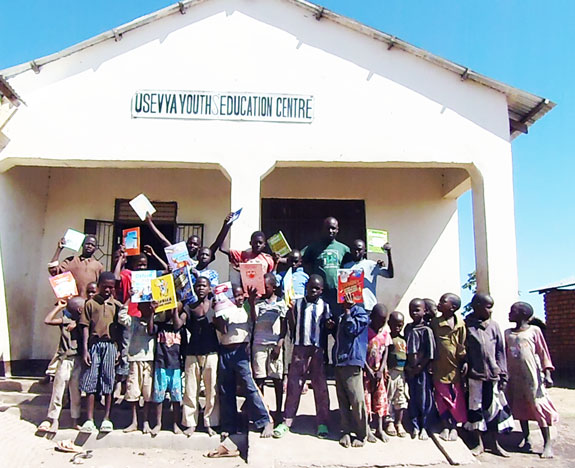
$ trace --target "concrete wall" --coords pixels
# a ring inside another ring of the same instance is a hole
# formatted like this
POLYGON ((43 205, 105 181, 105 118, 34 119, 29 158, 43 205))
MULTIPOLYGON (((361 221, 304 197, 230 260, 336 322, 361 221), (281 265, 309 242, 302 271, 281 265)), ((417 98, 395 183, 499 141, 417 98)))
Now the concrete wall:
MULTIPOLYGON (((441 294, 448 291, 459 293, 459 262, 457 208, 456 200, 442 198, 442 175, 445 171, 434 169, 363 169, 341 168, 277 168, 263 180, 261 192, 263 198, 314 198, 337 199, 364 199, 366 206, 366 224, 370 227, 389 230, 395 269, 395 278, 390 280, 383 278, 378 279, 378 299, 383 302, 391 309, 398 309, 407 314, 409 301, 415 297, 428 297, 438 300, 441 294)), ((369 259, 385 258, 378 254, 370 254, 369 259)))
MULTIPOLYGON (((53 168, 43 169, 18 167, 2 175, 3 207, 15 229, 2 229, 2 249, 12 341, 12 359, 49 359, 56 348, 57 329, 43 325, 43 318, 53 303, 54 297, 47 280, 46 265, 54 251, 57 241, 69 227, 83 231, 85 218, 108 220, 114 219, 114 202, 116 198, 130 198, 142 192, 146 193, 152 200, 178 201, 178 222, 205 223, 205 240, 211 243, 219 231, 224 218, 229 211, 230 188, 228 180, 220 171, 192 169, 142 169, 138 170, 53 168)), ((220 253, 213 266, 225 280, 228 270, 228 260, 220 253)), ((72 253, 66 250, 60 258, 72 253)))
MULTIPOLYGON (((46 214, 50 170, 46 168, 26 168, 18 167, 0 175, 0 211, 2 218, 0 233, 0 246, 5 289, 5 301, 10 332, 11 360, 29 359, 44 351, 42 344, 37 341, 38 335, 37 325, 43 321, 45 309, 36 307, 36 292, 43 289, 41 278, 49 258, 42 253, 42 244, 46 214)), ((6 343, 3 339, 0 346, 4 347, 6 343)), ((50 351, 54 351, 54 342, 50 351)))

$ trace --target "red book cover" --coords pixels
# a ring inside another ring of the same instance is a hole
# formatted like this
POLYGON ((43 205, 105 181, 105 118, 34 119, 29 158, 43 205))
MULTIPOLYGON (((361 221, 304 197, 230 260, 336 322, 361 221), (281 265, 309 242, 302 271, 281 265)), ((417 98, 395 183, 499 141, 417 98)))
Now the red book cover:
POLYGON ((363 303, 364 273, 362 269, 338 269, 338 303, 345 303, 345 295, 348 291, 353 294, 354 303, 363 303))
POLYGON ((137 255, 140 254, 140 227, 137 227, 128 229, 122 231, 123 237, 123 243, 126 250, 126 254, 129 256, 137 255))
POLYGON ((263 295, 265 293, 264 272, 264 265, 260 263, 241 263, 239 264, 242 283, 245 292, 247 293, 249 287, 252 287, 256 289, 259 295, 263 295))
POLYGON ((58 275, 50 277, 49 280, 52 288, 55 294, 58 299, 66 299, 78 295, 78 292, 76 282, 71 272, 68 271, 58 275))

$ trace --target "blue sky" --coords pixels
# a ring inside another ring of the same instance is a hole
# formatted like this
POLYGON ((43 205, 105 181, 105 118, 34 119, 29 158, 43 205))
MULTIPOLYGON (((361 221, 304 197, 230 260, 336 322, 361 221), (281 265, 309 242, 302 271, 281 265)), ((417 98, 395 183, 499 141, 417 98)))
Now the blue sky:
MULTIPOLYGON (((575 2, 568 0, 545 2, 538 0, 492 0, 472 1, 450 0, 323 0, 318 2, 327 8, 355 19, 486 75, 556 102, 558 106, 534 126, 527 135, 520 136, 513 143, 519 283, 522 299, 533 303, 540 315, 542 311, 541 296, 528 294, 529 290, 574 275, 572 266, 575 262, 574 217, 570 204, 575 198, 575 155, 572 137, 575 103, 575 62, 572 47, 575 43, 575 2)), ((30 0, 6 2, 2 5, 3 19, 0 29, 0 69, 31 60, 57 51, 138 17, 174 3, 160 0, 102 0, 94 1, 60 0, 56 2, 30 0)), ((463 280, 474 267, 471 207, 469 193, 460 198, 461 275, 463 280)))

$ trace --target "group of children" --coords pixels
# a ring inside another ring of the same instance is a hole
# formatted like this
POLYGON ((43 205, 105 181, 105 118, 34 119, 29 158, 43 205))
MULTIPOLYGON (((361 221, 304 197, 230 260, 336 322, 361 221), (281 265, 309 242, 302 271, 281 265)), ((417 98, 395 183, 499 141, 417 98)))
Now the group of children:
MULTIPOLYGON (((148 268, 148 255, 167 265, 147 246, 144 254, 127 258, 123 247, 117 252, 115 272, 100 272, 96 285, 88 283, 85 296, 62 301, 46 316, 45 324, 60 326, 61 338, 57 355, 58 364, 47 419, 37 428, 41 431, 56 432, 65 388, 69 388, 72 423, 82 432, 95 432, 94 409, 96 394, 104 395, 104 417, 99 429, 103 433, 114 429, 110 418, 112 395, 118 382, 124 382, 124 398, 132 408, 132 421, 123 431, 138 431, 138 405, 143 399, 142 432, 156 435, 162 427, 162 410, 167 394, 172 408, 174 432, 192 435, 201 422, 211 436, 218 426, 223 437, 244 430, 237 409, 238 383, 245 400, 246 417, 264 437, 280 438, 291 430, 307 380, 311 380, 317 415, 317 437, 328 438, 330 421, 326 363, 334 365, 342 447, 357 447, 393 436, 406 437, 405 420, 412 438, 427 439, 433 424, 440 423, 439 438, 456 441, 458 425, 475 434, 474 454, 484 450, 480 432, 485 433, 485 443, 494 453, 506 456, 495 435, 514 426, 512 416, 521 422, 525 449, 530 448, 528 420, 538 421, 545 441, 543 457, 552 457, 549 427, 557 421, 557 414, 544 387, 552 385, 550 357, 540 328, 528 324, 534 310, 526 303, 513 304, 508 318, 517 325, 503 335, 491 315, 493 300, 486 294, 475 294, 471 304, 474 311, 464 319, 458 312, 462 302, 456 294, 443 294, 437 305, 430 299, 413 299, 409 304, 410 324, 399 311, 389 312, 375 297, 376 276, 393 277, 390 248, 387 244, 388 266, 365 259, 365 243, 358 239, 339 264, 365 269, 364 303, 354 303, 352 294, 347 292, 342 304, 334 303, 324 272, 301 267, 307 253, 294 250, 285 259, 265 253, 266 237, 259 231, 252 234, 248 251, 224 251, 221 246, 229 230, 231 214, 227 218, 213 246, 200 248, 198 238, 188 240, 195 297, 172 310, 156 313, 156 303, 131 303, 131 271, 148 268), (233 285, 235 307, 214 313, 213 290, 219 283, 218 273, 208 267, 218 250, 227 255, 233 268, 246 261, 263 263, 265 292, 233 285), (262 399, 266 380, 271 379, 275 393, 275 419, 262 399), (286 264, 293 285, 292 298, 283 297, 285 273, 277 274, 278 263, 286 264), (86 421, 80 426, 80 394, 86 394, 86 421), (200 394, 206 400, 201 412, 200 394)), ((147 221, 154 232, 159 233, 149 215, 147 221)), ((336 231, 326 245, 334 243, 336 231)))

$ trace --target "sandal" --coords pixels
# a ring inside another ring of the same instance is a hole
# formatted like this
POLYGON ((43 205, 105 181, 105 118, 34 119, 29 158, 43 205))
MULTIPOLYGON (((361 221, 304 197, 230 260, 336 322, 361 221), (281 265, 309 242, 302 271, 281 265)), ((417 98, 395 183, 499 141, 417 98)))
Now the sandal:
POLYGON ((291 430, 290 429, 285 423, 280 423, 273 431, 272 437, 277 439, 281 438, 287 433, 291 430))
POLYGON ((398 432, 391 421, 387 423, 384 430, 386 434, 393 437, 398 435, 398 432))
POLYGON ((89 434, 95 432, 96 428, 96 427, 93 420, 86 420, 84 424, 80 427, 79 432, 89 434))
POLYGON ((318 425, 317 436, 318 438, 323 439, 327 438, 329 435, 329 430, 326 424, 320 424, 318 425))
POLYGON ((236 457, 240 456, 240 451, 238 450, 231 450, 222 445, 221 445, 215 450, 211 451, 206 454, 204 454, 204 457, 209 458, 219 458, 236 457))
POLYGON ((110 420, 106 419, 102 421, 100 428, 100 432, 103 433, 107 433, 112 432, 114 428, 112 423, 110 420))
POLYGON ((37 432, 48 432, 50 429, 52 425, 51 421, 45 420, 37 427, 37 432))
POLYGON ((82 447, 75 444, 74 444, 72 440, 68 439, 66 440, 62 440, 57 442, 56 446, 56 450, 63 452, 70 453, 79 453, 83 451, 82 447))

